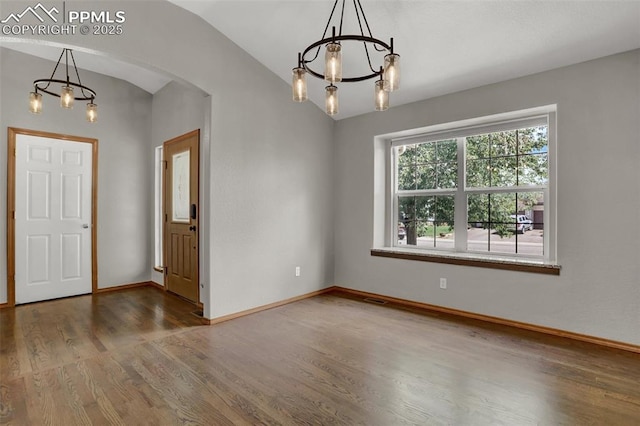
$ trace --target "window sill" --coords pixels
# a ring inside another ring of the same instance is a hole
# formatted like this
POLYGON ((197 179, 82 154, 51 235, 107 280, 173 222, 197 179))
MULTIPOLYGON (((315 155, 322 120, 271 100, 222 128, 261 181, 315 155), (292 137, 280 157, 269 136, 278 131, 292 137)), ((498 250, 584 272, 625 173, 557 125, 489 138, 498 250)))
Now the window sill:
POLYGON ((540 261, 525 259, 516 259, 500 257, 483 257, 475 254, 459 253, 429 252, 395 248, 380 248, 378 249, 371 249, 371 256, 439 263, 468 266, 497 269, 553 275, 560 275, 560 265, 546 263, 540 261))

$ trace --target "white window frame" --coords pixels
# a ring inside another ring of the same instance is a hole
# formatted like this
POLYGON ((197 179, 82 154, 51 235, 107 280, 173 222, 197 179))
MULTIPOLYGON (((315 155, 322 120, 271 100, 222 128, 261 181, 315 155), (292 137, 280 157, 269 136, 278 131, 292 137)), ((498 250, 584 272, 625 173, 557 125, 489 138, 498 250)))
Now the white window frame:
POLYGON ((426 253, 457 254, 478 258, 506 258, 517 261, 541 261, 554 265, 557 259, 556 230, 556 190, 557 168, 556 129, 556 105, 541 107, 474 119, 432 126, 411 134, 404 132, 401 137, 388 137, 387 163, 389 172, 387 176, 388 181, 387 216, 386 246, 392 248, 426 253), (543 214, 544 230, 543 248, 544 256, 539 256, 467 250, 467 226, 454 226, 454 249, 430 248, 402 245, 397 245, 398 208, 400 196, 414 195, 418 196, 451 195, 455 197, 454 223, 467 223, 467 196, 475 193, 489 194, 533 192, 543 192, 545 206, 543 214), (546 125, 548 134, 548 185, 536 185, 480 188, 474 187, 466 187, 465 137, 470 136, 536 126, 546 125), (438 141, 457 138, 458 171, 456 188, 403 191, 398 191, 396 177, 398 173, 395 148, 399 146, 438 141))
POLYGON ((164 267, 163 252, 163 227, 164 223, 163 218, 163 192, 164 188, 163 181, 164 164, 163 157, 163 146, 159 146, 155 148, 154 167, 154 264, 155 268, 161 269, 164 267))

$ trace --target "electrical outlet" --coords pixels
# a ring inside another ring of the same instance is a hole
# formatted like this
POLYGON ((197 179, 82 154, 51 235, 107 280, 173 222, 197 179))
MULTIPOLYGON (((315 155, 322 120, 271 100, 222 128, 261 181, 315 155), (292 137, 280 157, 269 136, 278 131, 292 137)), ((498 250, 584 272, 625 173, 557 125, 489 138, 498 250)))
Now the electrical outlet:
POLYGON ((297 266, 295 269, 295 276, 298 277, 301 275, 301 270, 300 266, 297 266))
POLYGON ((446 289, 447 287, 447 279, 445 278, 440 278, 440 288, 442 289, 446 289))

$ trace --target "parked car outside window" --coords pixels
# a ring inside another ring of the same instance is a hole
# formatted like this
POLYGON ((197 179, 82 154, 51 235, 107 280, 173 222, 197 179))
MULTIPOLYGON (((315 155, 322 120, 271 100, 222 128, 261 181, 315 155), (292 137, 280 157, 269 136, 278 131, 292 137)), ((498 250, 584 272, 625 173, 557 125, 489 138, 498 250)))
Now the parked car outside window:
POLYGON ((405 225, 401 222, 399 222, 398 225, 398 240, 404 240, 406 233, 405 225))
POLYGON ((527 216, 525 215, 511 215, 511 218, 516 220, 516 232, 519 233, 523 234, 524 232, 529 231, 533 229, 533 223, 531 219, 527 216))

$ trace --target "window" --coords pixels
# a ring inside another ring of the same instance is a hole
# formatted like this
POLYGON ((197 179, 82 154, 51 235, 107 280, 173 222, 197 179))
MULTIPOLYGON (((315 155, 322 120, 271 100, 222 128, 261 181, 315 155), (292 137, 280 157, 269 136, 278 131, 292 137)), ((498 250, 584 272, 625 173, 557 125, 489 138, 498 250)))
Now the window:
POLYGON ((390 155, 392 167, 391 180, 391 240, 394 247, 473 253, 480 255, 555 260, 553 233, 549 231, 554 207, 551 195, 553 172, 550 166, 555 147, 554 132, 554 110, 548 108, 542 115, 537 109, 535 115, 511 114, 509 119, 475 120, 473 125, 445 128, 441 127, 436 131, 391 140, 390 155))
POLYGON ((155 147, 154 176, 154 267, 160 270, 163 266, 163 190, 163 146, 155 147))

